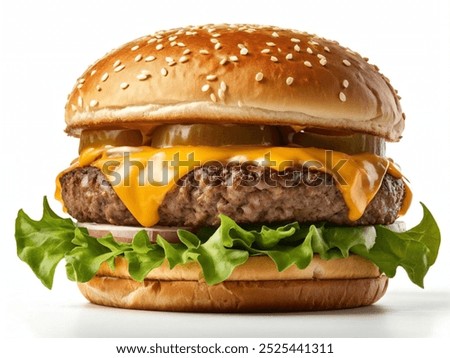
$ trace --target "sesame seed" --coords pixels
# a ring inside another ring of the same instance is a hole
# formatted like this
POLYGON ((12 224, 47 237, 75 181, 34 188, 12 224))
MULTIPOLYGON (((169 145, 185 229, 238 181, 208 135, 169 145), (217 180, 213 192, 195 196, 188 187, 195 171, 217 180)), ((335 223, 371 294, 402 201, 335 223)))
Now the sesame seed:
POLYGON ((219 89, 218 92, 218 97, 223 100, 224 100, 225 95, 223 90, 221 89, 219 89))
POLYGON ((222 58, 219 63, 221 64, 219 65, 225 65, 228 61, 228 59, 226 58, 222 58))
POLYGON ((190 49, 186 49, 183 51, 183 55, 187 55, 191 53, 190 49))
POLYGON ((165 61, 168 63, 170 63, 174 62, 173 58, 171 57, 165 57, 165 61))
POLYGON ((96 74, 97 70, 95 70, 95 69, 91 71, 90 75, 92 76, 96 74))
POLYGON ((266 42, 266 45, 271 47, 275 47, 277 45, 275 43, 271 42, 266 42))
POLYGON ((313 54, 313 50, 309 47, 308 46, 307 51, 309 54, 313 54))
POLYGON ((346 95, 342 92, 340 92, 339 95, 339 99, 343 102, 347 101, 346 100, 346 95))
POLYGON ((79 89, 81 89, 83 86, 83 84, 78 84, 77 87, 79 89))
POLYGON ((276 32, 273 32, 272 35, 272 37, 278 38, 279 36, 280 35, 276 32))
POLYGON ((121 62, 122 61, 118 60, 114 62, 116 63, 113 64, 113 68, 114 68, 118 67, 121 63, 121 62))
POLYGON ((220 85, 220 89, 224 92, 227 90, 227 86, 225 82, 223 81, 221 81, 220 85))
POLYGON ((211 36, 216 38, 221 36, 221 34, 219 33, 218 33, 211 34, 213 35, 211 36))
POLYGON ((164 75, 164 77, 168 75, 168 73, 167 69, 163 68, 161 68, 160 72, 163 77, 164 75))
POLYGON ((96 89, 98 92, 102 91, 102 90, 101 86, 97 85, 96 88, 96 89))
POLYGON ((312 66, 311 62, 307 61, 304 61, 304 65, 307 67, 311 68, 312 66))
POLYGON ((291 38, 291 42, 296 43, 300 43, 301 42, 300 39, 296 38, 291 38))
POLYGON ((205 49, 201 49, 199 52, 200 54, 207 55, 209 54, 209 51, 205 49))
POLYGON ((206 84, 202 86, 201 89, 202 92, 206 92, 210 89, 210 85, 208 84, 206 84))
POLYGON ((246 55, 247 55, 249 51, 248 50, 248 49, 244 47, 244 49, 243 47, 240 51, 240 54, 245 56, 246 55))
POLYGON ((294 49, 296 52, 300 52, 300 47, 297 43, 294 47, 294 49))
POLYGON ((72 111, 77 111, 77 107, 73 104, 71 104, 71 107, 72 111))
POLYGON ((90 101, 89 104, 90 107, 94 107, 98 105, 98 101, 94 99, 90 101))
POLYGON ((152 43, 156 42, 157 39, 156 38, 152 38, 146 42, 149 44, 153 44, 152 43))
POLYGON ((325 51, 330 53, 331 52, 329 48, 326 46, 324 46, 324 49, 325 51))
POLYGON ((213 102, 217 102, 217 99, 214 93, 212 93, 211 92, 210 97, 213 102))
POLYGON ((157 34, 154 36, 158 39, 162 39, 163 36, 161 34, 157 34))
POLYGON ((139 45, 136 45, 132 47, 131 50, 132 51, 137 51, 135 50, 139 49, 139 45))
POLYGON ((344 79, 342 83, 342 84, 344 88, 348 88, 349 84, 348 80, 344 79))
POLYGON ((187 56, 181 56, 179 60, 180 63, 184 63, 188 61, 189 60, 187 56))
POLYGON ((270 49, 263 49, 261 52, 261 53, 266 54, 270 53, 270 49))
POLYGON ((286 82, 287 85, 289 86, 293 84, 294 80, 294 78, 292 77, 287 77, 286 82))
POLYGON ((129 86, 129 84, 125 82, 123 82, 120 84, 120 88, 124 90, 128 88, 129 86))
POLYGON ((137 75, 136 78, 141 81, 145 80, 149 77, 148 74, 144 73, 141 73, 137 75))
POLYGON ((270 60, 274 62, 278 62, 278 58, 274 56, 272 56, 271 55, 270 60))
POLYGON ((170 46, 173 47, 177 45, 177 42, 176 41, 172 41, 171 43, 170 41, 170 46))
POLYGON ((342 61, 344 65, 348 67, 349 66, 351 66, 350 60, 349 62, 347 59, 345 59, 342 61))
POLYGON ((288 53, 286 56, 286 60, 292 60, 293 58, 293 54, 292 53, 288 53))
POLYGON ((237 56, 233 55, 229 57, 229 60, 235 62, 237 62, 239 60, 237 56))
POLYGON ((264 76, 262 72, 258 72, 255 77, 255 80, 259 82, 263 80, 264 76))
POLYGON ((114 72, 119 72, 125 68, 125 67, 124 65, 120 65, 114 68, 114 72))
POLYGON ((159 44, 155 47, 157 51, 158 50, 159 51, 160 50, 164 48, 164 47, 161 43, 159 44))
POLYGON ((210 41, 210 42, 215 44, 219 42, 219 40, 215 38, 211 38, 210 41))
POLYGON ((81 84, 85 83, 85 79, 83 78, 79 78, 78 81, 79 84, 81 84))
POLYGON ((81 107, 83 106, 83 100, 81 96, 79 96, 77 102, 78 106, 81 107))
POLYGON ((177 46, 180 47, 185 47, 186 45, 182 42, 177 42, 177 46))
POLYGON ((216 43, 214 47, 217 51, 218 50, 222 47, 221 43, 216 43))
POLYGON ((142 60, 143 56, 140 54, 139 54, 135 57, 134 61, 136 62, 140 62, 138 61, 142 60))
POLYGON ((109 78, 109 74, 108 73, 104 73, 101 78, 101 81, 104 82, 109 78))
POLYGON ((145 58, 145 62, 151 62, 155 60, 157 58, 154 56, 149 56, 145 58))
POLYGON ((206 78, 206 80, 211 81, 213 81, 217 79, 217 76, 215 75, 207 75, 206 78))
POLYGON ((320 59, 325 59, 327 58, 323 55, 319 53, 318 55, 317 53, 317 57, 320 59))
POLYGON ((175 35, 170 37, 169 38, 168 40, 170 41, 173 41, 177 39, 177 36, 175 35))
POLYGON ((237 47, 241 49, 246 47, 245 46, 245 45, 241 43, 240 43, 236 46, 239 46, 237 47))
POLYGON ((325 66, 327 64, 327 60, 325 58, 321 58, 319 62, 322 66, 325 66))

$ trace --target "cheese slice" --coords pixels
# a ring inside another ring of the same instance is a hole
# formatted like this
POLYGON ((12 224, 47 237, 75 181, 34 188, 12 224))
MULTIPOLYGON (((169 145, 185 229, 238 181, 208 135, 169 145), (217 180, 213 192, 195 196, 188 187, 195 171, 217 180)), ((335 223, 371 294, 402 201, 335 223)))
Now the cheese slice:
MULTIPOLYGON (((197 146, 178 146, 169 148, 137 147, 116 147, 106 146, 85 149, 71 167, 61 173, 57 179, 56 198, 62 201, 59 179, 63 174, 77 167, 90 165, 99 168, 111 184, 114 190, 123 203, 142 226, 149 227, 157 224, 159 220, 158 210, 166 195, 176 184, 178 180, 197 167, 213 162, 217 165, 226 165, 231 162, 255 162, 279 171, 296 166, 331 174, 349 209, 348 218, 353 221, 358 220, 378 191, 387 172, 396 178, 404 178, 397 167, 387 158, 368 153, 350 155, 340 152, 314 148, 229 146, 221 147, 197 146)), ((412 194, 405 181, 406 193, 400 214, 405 214, 411 202, 412 194)))

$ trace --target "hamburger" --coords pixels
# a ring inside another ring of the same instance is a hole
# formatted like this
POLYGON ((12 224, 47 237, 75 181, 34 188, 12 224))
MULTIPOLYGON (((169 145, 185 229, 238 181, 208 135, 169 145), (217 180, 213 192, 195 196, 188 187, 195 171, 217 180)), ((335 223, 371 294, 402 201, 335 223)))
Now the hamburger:
POLYGON ((407 212, 412 196, 408 183, 394 161, 385 156, 385 141, 399 141, 406 121, 397 94, 386 77, 365 58, 335 42, 302 32, 275 27, 248 25, 207 25, 161 31, 123 45, 94 63, 80 76, 68 98, 65 115, 67 133, 80 139, 79 157, 56 177, 56 197, 74 220, 57 216, 44 197, 44 213, 41 220, 34 220, 20 210, 16 222, 17 255, 28 264, 45 286, 51 289, 56 266, 64 258, 68 278, 77 282, 82 294, 92 303, 123 308, 177 311, 226 312, 326 310, 370 305, 380 299, 399 266, 404 268, 412 282, 423 288, 423 278, 436 259, 440 241, 439 228, 425 205, 422 222, 408 231, 396 219, 407 212))

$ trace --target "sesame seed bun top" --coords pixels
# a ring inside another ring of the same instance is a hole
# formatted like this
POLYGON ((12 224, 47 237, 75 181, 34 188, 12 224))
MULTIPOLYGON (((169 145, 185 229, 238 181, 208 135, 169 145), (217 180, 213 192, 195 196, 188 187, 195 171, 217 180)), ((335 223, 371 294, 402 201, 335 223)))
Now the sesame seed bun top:
POLYGON ((91 66, 78 80, 68 100, 66 107, 66 132, 77 137, 84 128, 120 126, 130 127, 163 123, 249 123, 345 129, 377 135, 393 141, 399 140, 404 127, 404 119, 398 97, 386 78, 378 72, 378 68, 356 53, 334 42, 301 32, 266 26, 240 25, 207 25, 163 31, 137 39, 111 52, 91 66))

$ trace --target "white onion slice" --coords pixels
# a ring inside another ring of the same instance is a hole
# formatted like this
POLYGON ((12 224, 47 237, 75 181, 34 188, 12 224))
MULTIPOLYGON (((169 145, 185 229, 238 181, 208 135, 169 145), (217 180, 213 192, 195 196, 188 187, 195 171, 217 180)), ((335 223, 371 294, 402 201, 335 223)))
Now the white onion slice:
POLYGON ((406 226, 405 222, 401 221, 397 221, 392 224, 386 225, 385 226, 385 227, 394 232, 400 233, 406 231, 406 226))
MULTIPOLYGON (((120 226, 105 224, 78 222, 77 226, 86 228, 91 236, 99 238, 111 233, 116 241, 120 242, 131 243, 134 237, 139 231, 144 230, 146 231, 152 243, 156 242, 157 236, 159 234, 167 241, 171 243, 180 243, 177 233, 178 228, 190 231, 193 231, 192 228, 186 227, 179 227, 157 226, 148 228, 129 226, 120 226)), ((406 226, 404 222, 400 221, 396 221, 395 223, 384 226, 387 228, 395 232, 401 232, 406 231, 406 226)), ((371 239, 375 240, 375 231, 373 226, 368 226, 366 229, 366 233, 371 239)))
POLYGON ((179 243, 180 241, 177 234, 177 230, 180 229, 191 230, 187 227, 178 227, 156 226, 148 228, 142 227, 124 226, 120 226, 105 224, 101 224, 78 222, 77 226, 86 228, 91 236, 99 238, 111 233, 116 241, 120 242, 131 243, 135 235, 140 231, 145 230, 149 237, 151 242, 155 242, 158 234, 162 236, 167 241, 173 243, 179 243))

